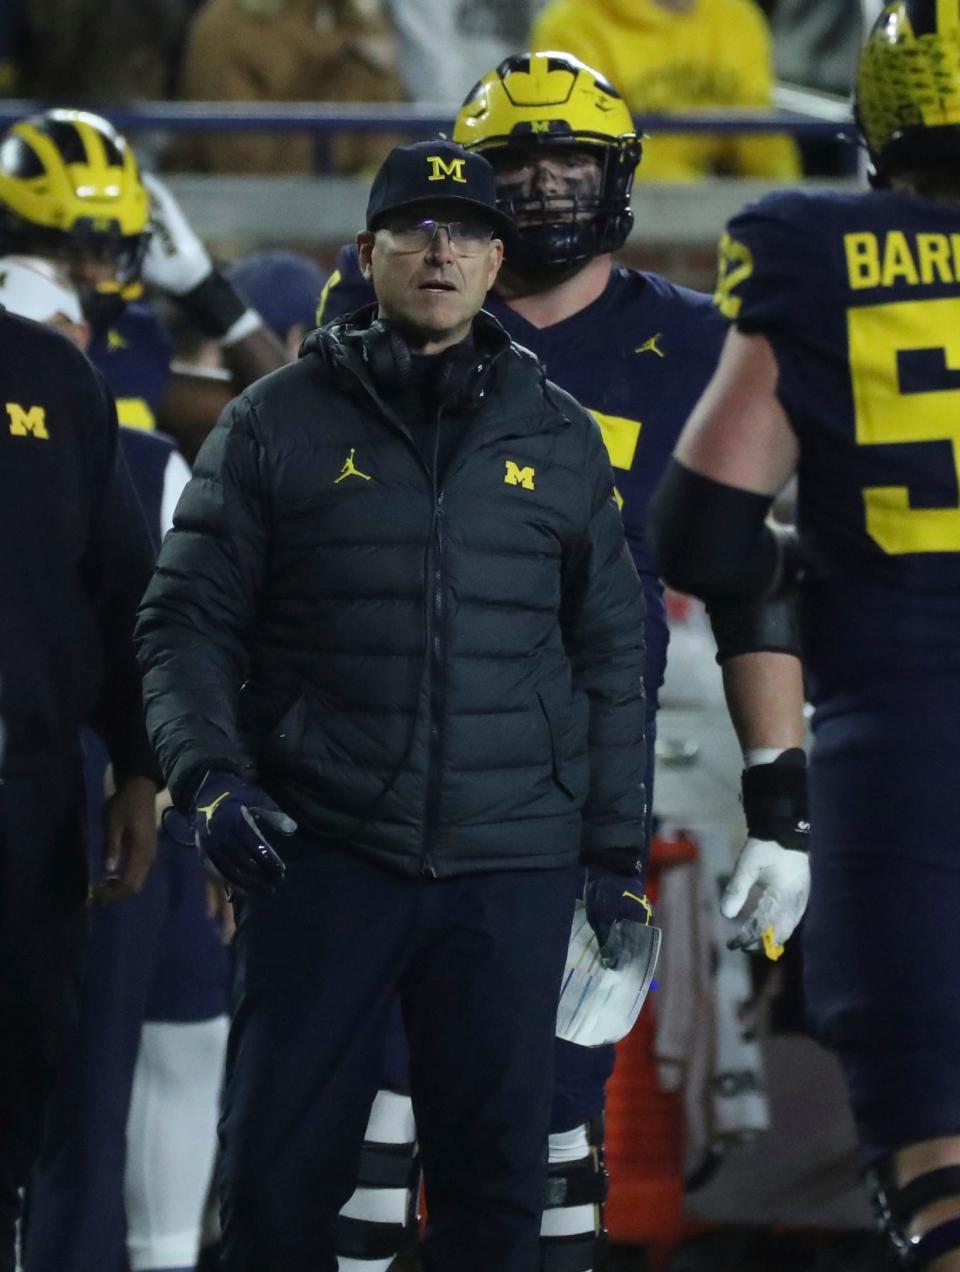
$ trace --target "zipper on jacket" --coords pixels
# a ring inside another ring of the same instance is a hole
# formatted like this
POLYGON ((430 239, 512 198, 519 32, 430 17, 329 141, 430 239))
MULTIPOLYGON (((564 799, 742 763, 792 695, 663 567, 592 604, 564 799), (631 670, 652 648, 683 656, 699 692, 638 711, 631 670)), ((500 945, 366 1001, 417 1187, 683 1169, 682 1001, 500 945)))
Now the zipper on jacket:
POLYGON ((431 855, 431 842, 439 817, 439 804, 442 769, 442 723, 444 716, 443 635, 444 611, 443 572, 444 541, 443 536, 443 491, 438 486, 437 468, 442 409, 437 413, 432 480, 434 497, 433 544, 431 579, 431 622, 429 656, 430 668, 429 697, 429 724, 426 803, 424 818, 420 874, 425 877, 437 878, 437 871, 431 855))

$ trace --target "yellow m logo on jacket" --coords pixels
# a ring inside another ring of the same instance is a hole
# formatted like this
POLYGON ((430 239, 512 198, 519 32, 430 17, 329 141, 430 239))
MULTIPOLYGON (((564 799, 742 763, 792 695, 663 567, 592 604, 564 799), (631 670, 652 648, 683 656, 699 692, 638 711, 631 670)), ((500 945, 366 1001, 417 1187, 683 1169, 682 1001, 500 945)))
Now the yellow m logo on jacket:
POLYGON ((49 434, 46 427, 45 418, 45 409, 41 406, 31 406, 26 409, 19 404, 8 402, 5 407, 9 418, 9 431, 12 436, 32 436, 38 439, 49 440, 49 434))
POLYGON ((532 491, 535 487, 534 479, 535 475, 535 469, 529 466, 520 468, 517 463, 511 460, 505 460, 506 470, 503 483, 522 487, 532 491))
POLYGON ((428 181, 442 181, 450 177, 454 182, 466 184, 467 180, 463 173, 465 160, 461 158, 453 158, 448 162, 441 155, 427 156, 427 162, 431 169, 428 181))

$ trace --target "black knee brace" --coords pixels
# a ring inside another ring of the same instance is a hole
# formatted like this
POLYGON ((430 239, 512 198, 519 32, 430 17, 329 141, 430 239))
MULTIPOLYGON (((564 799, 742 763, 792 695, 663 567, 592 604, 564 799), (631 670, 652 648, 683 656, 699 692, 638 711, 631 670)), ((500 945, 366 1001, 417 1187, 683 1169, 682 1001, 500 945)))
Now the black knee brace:
POLYGON ((960 1165, 941 1167, 919 1176, 903 1187, 898 1187, 892 1180, 892 1162, 888 1159, 867 1172, 866 1179, 875 1213, 881 1229, 906 1268, 922 1269, 944 1254, 960 1248, 960 1217, 948 1219, 929 1230, 917 1239, 911 1239, 908 1233, 910 1222, 919 1211, 936 1202, 960 1195, 960 1165))
POLYGON ((601 1266, 606 1246, 604 1207, 608 1189, 608 1176, 604 1162, 604 1125, 602 1115, 587 1124, 587 1137, 590 1150, 588 1156, 568 1162, 549 1165, 544 1206, 545 1211, 585 1206, 594 1207, 594 1221, 589 1231, 541 1237, 541 1272, 587 1272, 601 1266))

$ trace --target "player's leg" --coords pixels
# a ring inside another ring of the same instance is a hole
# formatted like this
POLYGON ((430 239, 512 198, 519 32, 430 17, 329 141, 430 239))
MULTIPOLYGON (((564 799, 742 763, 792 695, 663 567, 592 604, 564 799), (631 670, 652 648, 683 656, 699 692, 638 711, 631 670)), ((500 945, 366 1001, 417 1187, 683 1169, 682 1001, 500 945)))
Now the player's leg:
MULTIPOLYGON (((127 1114, 145 1006, 166 898, 166 877, 160 857, 140 894, 114 906, 90 906, 88 943, 81 994, 78 1033, 52 1102, 43 1151, 30 1180, 23 1257, 25 1272, 116 1272, 125 1265, 125 1226, 123 1190, 127 1114)), ((90 857, 96 874, 102 873, 102 797, 106 755, 97 738, 86 737, 85 763, 89 819, 90 857)))
POLYGON ((415 1123, 409 1091, 409 1056, 399 997, 391 1005, 380 1091, 374 1101, 364 1139, 356 1190, 342 1210, 338 1224, 337 1247, 341 1272, 387 1272, 396 1255, 415 1246, 418 1233, 418 1203, 420 1176, 415 1123))
POLYGON ((589 1272, 600 1265, 605 1245, 604 1205, 608 1180, 604 1164, 604 1087, 613 1070, 615 1055, 614 1047, 586 1048, 557 1039, 546 1196, 541 1225, 541 1272, 589 1272))
POLYGON ((388 1013, 406 958, 420 884, 327 848, 290 849, 286 879, 271 898, 245 898, 238 909, 235 1009, 229 1038, 219 1167, 223 1232, 221 1262, 223 1272, 333 1272, 337 1268, 336 1233, 338 1214, 352 1193, 358 1173, 364 1132, 382 1072, 388 1013))
POLYGON ((214 921, 208 916, 204 873, 195 849, 163 838, 160 844, 169 878, 168 903, 146 1009, 127 1125, 124 1191, 127 1222, 127 1247, 131 1271, 192 1268, 197 1258, 201 1225, 216 1149, 216 1134, 227 1030, 228 965, 226 952, 214 921))
POLYGON ((887 713, 881 732, 867 719, 845 719, 818 732, 811 771, 812 887, 804 941, 806 988, 812 1022, 821 1040, 835 1050, 843 1066, 871 1188, 883 1211, 887 1235, 914 1265, 949 1272, 960 1269, 960 1047, 960 995, 956 988, 956 970, 960 962, 960 867, 954 849, 955 828, 960 822, 960 793, 952 779, 943 779, 942 758, 956 751, 955 722, 943 719, 948 694, 937 694, 925 708, 913 698, 901 721, 887 713))
POLYGON ((502 872, 432 882, 422 897, 424 938, 418 957, 402 986, 411 1053, 412 1087, 424 1170, 429 1224, 420 1252, 430 1272, 533 1272, 539 1267, 539 1229, 543 1205, 557 998, 573 915, 573 871, 502 872))
POLYGON ((414 1118, 411 1099, 407 1091, 394 1091, 382 1087, 375 1098, 365 1134, 356 1190, 341 1211, 337 1227, 337 1248, 340 1272, 387 1272, 398 1254, 413 1247, 417 1237, 417 1200, 419 1185, 419 1169, 414 1118))
POLYGON ((210 1020, 181 1024, 147 1022, 144 1026, 129 1110, 124 1195, 127 1220, 127 1249, 131 1272, 193 1268, 198 1255, 202 1215, 215 1158, 219 1098, 227 1030, 225 1015, 210 1020))
POLYGON ((0 1048, 0 1272, 13 1272, 15 1231, 20 1208, 20 1196, 40 1144, 45 1109, 75 1032, 84 937, 87 877, 83 846, 81 789, 76 763, 68 756, 59 762, 53 756, 42 772, 21 775, 7 771, 0 792, 0 1048))

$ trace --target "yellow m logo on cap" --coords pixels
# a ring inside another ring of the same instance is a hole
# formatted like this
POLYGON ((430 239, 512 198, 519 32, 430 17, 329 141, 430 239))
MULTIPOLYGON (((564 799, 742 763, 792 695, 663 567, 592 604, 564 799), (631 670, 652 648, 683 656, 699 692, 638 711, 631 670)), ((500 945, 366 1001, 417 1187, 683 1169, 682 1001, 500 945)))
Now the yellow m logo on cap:
POLYGON ((467 184, 467 179, 463 173, 465 158, 454 158, 448 161, 439 155, 427 156, 427 162, 431 169, 428 181, 442 181, 449 178, 458 183, 467 184))
POLYGON ((517 463, 511 460, 505 460, 506 470, 503 483, 522 487, 532 491, 535 487, 534 481, 535 469, 529 466, 520 468, 517 463))
POLYGON ((45 409, 41 406, 31 406, 25 409, 20 404, 8 402, 5 407, 9 418, 9 431, 12 436, 32 436, 38 439, 49 440, 49 435, 45 422, 45 409))

